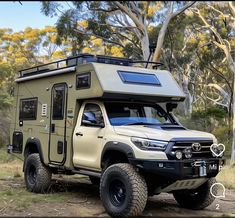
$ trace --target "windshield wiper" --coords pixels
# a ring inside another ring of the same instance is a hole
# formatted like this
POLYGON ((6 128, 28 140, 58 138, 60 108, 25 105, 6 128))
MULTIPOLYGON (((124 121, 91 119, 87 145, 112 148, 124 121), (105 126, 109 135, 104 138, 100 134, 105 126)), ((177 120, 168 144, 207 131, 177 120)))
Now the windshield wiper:
POLYGON ((156 125, 158 124, 144 122, 134 122, 132 123, 127 123, 122 125, 156 125))

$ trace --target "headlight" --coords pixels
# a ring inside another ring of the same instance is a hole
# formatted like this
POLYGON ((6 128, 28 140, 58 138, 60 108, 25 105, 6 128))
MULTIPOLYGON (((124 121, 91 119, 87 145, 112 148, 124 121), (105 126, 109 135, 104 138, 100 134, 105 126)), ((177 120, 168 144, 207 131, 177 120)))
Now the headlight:
POLYGON ((192 157, 192 152, 191 148, 187 148, 183 150, 183 152, 186 158, 189 159, 192 157))
POLYGON ((166 148, 168 144, 168 142, 166 141, 151 140, 143 138, 132 137, 131 140, 135 145, 141 149, 146 150, 159 150, 164 151, 166 148))
POLYGON ((183 156, 182 152, 177 150, 176 152, 175 150, 175 154, 176 158, 180 160, 180 158, 181 160, 183 156))

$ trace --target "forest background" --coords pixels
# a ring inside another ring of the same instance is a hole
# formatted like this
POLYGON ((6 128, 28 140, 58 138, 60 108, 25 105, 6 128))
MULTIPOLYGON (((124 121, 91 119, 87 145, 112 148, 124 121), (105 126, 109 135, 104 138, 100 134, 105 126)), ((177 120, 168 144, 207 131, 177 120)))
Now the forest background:
MULTIPOLYGON (((0 148, 10 142, 9 125, 11 116, 10 112, 12 107, 14 80, 18 75, 19 70, 41 64, 50 62, 83 53, 87 53, 129 58, 136 60, 146 60, 159 61, 165 64, 160 68, 169 70, 175 78, 186 95, 186 100, 180 104, 175 112, 182 124, 189 128, 213 133, 217 138, 219 143, 223 143, 226 147, 225 155, 227 159, 235 160, 235 88, 234 84, 235 66, 235 2, 219 2, 151 1, 111 1, 91 1, 67 2, 43 1, 41 5, 41 13, 47 16, 52 16, 57 18, 56 26, 46 26, 40 29, 28 27, 20 31, 14 31, 9 28, 0 28, 0 148), (155 51, 150 55, 151 50, 155 51)), ((24 2, 14 2, 19 3, 24 7, 24 2)))

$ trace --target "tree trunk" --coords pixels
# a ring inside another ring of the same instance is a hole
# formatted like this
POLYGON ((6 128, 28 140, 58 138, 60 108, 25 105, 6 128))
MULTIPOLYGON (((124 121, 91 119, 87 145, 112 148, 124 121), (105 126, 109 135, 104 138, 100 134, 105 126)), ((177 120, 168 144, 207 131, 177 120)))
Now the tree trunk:
POLYGON ((163 46, 165 35, 166 34, 168 25, 171 19, 171 18, 170 14, 166 19, 161 28, 159 33, 156 47, 152 60, 156 62, 160 60, 161 52, 161 50, 163 46))
POLYGON ((232 57, 230 53, 229 53, 227 57, 228 61, 228 64, 230 69, 233 73, 233 101, 232 108, 233 120, 232 124, 233 122, 233 140, 231 152, 231 162, 233 163, 235 160, 235 64, 232 57))
POLYGON ((149 42, 149 38, 147 30, 146 29, 144 35, 140 38, 141 42, 141 45, 143 54, 143 58, 146 62, 148 60, 150 53, 149 47, 150 43, 149 42))
POLYGON ((235 161, 235 93, 235 63, 232 56, 230 52, 229 46, 227 45, 228 46, 223 45, 225 46, 221 46, 225 54, 227 61, 229 69, 232 71, 233 75, 233 93, 230 93, 233 95, 232 112, 233 120, 232 124, 233 134, 233 139, 231 151, 231 163, 234 163, 235 161))
POLYGON ((184 112, 185 116, 187 116, 191 115, 192 111, 192 107, 193 99, 188 88, 189 84, 189 80, 188 75, 183 75, 183 79, 182 86, 183 91, 186 96, 185 100, 184 101, 184 112))

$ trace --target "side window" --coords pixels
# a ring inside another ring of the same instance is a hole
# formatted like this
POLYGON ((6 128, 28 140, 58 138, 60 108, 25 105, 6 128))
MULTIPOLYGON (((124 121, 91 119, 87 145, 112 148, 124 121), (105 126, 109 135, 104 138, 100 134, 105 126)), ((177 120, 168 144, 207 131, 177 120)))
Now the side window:
POLYGON ((102 112, 100 108, 97 104, 93 104, 90 103, 86 104, 83 114, 82 119, 82 126, 84 126, 88 123, 95 124, 104 124, 104 122, 102 112))
POLYGON ((37 116, 37 109, 38 99, 36 98, 30 98, 28 99, 21 99, 20 102, 20 110, 19 119, 22 120, 36 120, 37 116))
POLYGON ((56 85, 53 87, 52 96, 53 101, 52 106, 52 119, 55 120, 63 120, 64 118, 64 111, 65 99, 66 85, 64 84, 58 84, 60 85, 56 85))
POLYGON ((91 84, 91 74, 90 72, 88 73, 78 74, 76 77, 76 89, 83 89, 90 88, 91 84))

